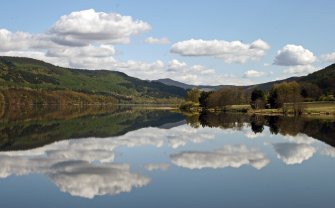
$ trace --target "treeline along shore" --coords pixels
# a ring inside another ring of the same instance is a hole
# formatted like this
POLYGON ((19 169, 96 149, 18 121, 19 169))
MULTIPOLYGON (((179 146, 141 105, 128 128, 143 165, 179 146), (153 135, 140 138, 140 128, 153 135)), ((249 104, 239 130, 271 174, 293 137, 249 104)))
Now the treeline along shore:
POLYGON ((240 112, 254 114, 276 114, 293 115, 297 116, 307 114, 318 114, 335 115, 335 100, 333 91, 324 91, 315 84, 307 83, 299 83, 295 81, 291 82, 283 82, 272 86, 270 90, 266 91, 256 88, 251 91, 245 90, 243 88, 235 87, 227 88, 215 91, 208 92, 197 89, 193 89, 188 92, 184 102, 179 106, 182 111, 192 112, 209 111, 240 112))
POLYGON ((306 76, 298 77, 293 77, 283 80, 248 86, 233 86, 223 85, 210 87, 206 86, 210 91, 203 90, 205 86, 198 86, 192 85, 193 89, 184 88, 176 85, 174 81, 167 82, 142 80, 117 71, 75 69, 60 67, 41 61, 29 58, 0 56, 0 107, 19 105, 87 105, 132 104, 165 104, 173 106, 179 106, 182 111, 196 112, 201 111, 232 111, 265 114, 291 114, 295 115, 312 114, 335 114, 334 104, 335 98, 335 63, 329 66, 306 76))

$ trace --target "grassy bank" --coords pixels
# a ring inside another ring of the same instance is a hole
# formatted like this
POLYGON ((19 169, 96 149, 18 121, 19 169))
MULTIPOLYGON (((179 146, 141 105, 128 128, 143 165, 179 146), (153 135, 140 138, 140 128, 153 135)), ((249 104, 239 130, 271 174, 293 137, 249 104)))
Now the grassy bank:
MULTIPOLYGON (((303 110, 303 114, 306 115, 334 115, 335 117, 335 102, 304 102, 303 104, 302 102, 303 110)), ((266 114, 264 115, 273 114, 283 114, 283 110, 282 108, 278 109, 259 109, 255 110, 250 108, 247 113, 258 114, 266 114)), ((294 114, 292 104, 285 104, 285 107, 288 109, 287 114, 294 114)))

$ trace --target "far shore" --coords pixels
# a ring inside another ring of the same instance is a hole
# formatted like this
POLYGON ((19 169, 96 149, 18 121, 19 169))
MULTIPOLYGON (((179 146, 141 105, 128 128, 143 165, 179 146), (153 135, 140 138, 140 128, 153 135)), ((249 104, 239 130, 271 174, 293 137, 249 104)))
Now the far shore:
MULTIPOLYGON (((82 104, 74 103, 65 105, 57 104, 33 104, 28 106, 42 106, 46 107, 53 106, 61 106, 78 107, 85 108, 85 106, 95 107, 101 107, 108 108, 108 106, 131 107, 136 109, 151 110, 169 110, 180 111, 186 113, 197 113, 206 112, 223 113, 223 112, 230 113, 240 113, 252 115, 265 115, 282 116, 280 115, 294 116, 293 110, 289 109, 285 114, 282 109, 252 109, 250 105, 236 105, 226 106, 223 108, 214 108, 204 109, 198 106, 192 107, 190 110, 186 111, 180 109, 178 104, 175 103, 171 104, 167 103, 163 104, 153 103, 102 103, 82 104)), ((335 102, 303 102, 304 107, 303 116, 313 116, 335 117, 335 102)), ((27 105, 23 104, 11 105, 10 108, 14 108, 18 107, 21 108, 27 105)), ((3 107, 7 105, 2 103, 0 107, 3 107)))
POLYGON ((128 106, 138 108, 152 110, 178 110, 179 108, 177 104, 114 104, 117 106, 128 106))
MULTIPOLYGON (((211 112, 215 112, 219 113, 220 112, 239 113, 243 113, 253 115, 253 114, 258 115, 294 115, 294 113, 292 109, 288 108, 288 112, 283 112, 283 110, 281 109, 252 109, 250 105, 233 105, 229 106, 225 106, 224 108, 214 108, 204 109, 200 107, 195 107, 190 110, 190 112, 201 112, 206 111, 211 112)), ((305 115, 312 116, 335 116, 335 102, 304 102, 303 104, 304 108, 303 113, 300 115, 307 116, 305 115)), ((286 104, 289 105, 291 104, 286 104)))

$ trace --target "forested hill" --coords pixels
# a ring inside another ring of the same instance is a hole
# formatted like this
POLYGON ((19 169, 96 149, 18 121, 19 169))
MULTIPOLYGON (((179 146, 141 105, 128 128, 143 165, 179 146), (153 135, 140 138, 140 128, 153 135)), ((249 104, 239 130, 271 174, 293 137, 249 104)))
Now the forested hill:
POLYGON ((177 86, 186 89, 190 89, 195 88, 206 91, 212 91, 221 90, 225 88, 231 88, 236 87, 242 89, 246 91, 251 91, 256 88, 266 91, 269 91, 274 84, 278 84, 284 82, 290 82, 295 81, 302 84, 309 83, 317 85, 324 93, 335 93, 335 64, 332 65, 320 70, 305 76, 297 77, 291 77, 286 79, 263 83, 254 85, 244 86, 221 85, 213 86, 190 85, 173 80, 169 79, 160 79, 156 81, 172 86, 177 86))
MULTIPOLYGON (((25 102, 29 104, 34 103, 92 103, 97 102, 101 103, 108 102, 132 102, 136 103, 157 102, 165 102, 168 100, 176 100, 185 96, 187 87, 181 83, 177 83, 172 80, 146 81, 131 77, 121 72, 104 70, 91 70, 73 69, 60 67, 41 61, 35 59, 18 57, 0 57, 0 101, 3 100, 8 103, 16 103, 25 102)), ((275 83, 286 81, 296 81, 300 83, 310 83, 318 86, 323 92, 327 94, 335 92, 335 63, 323 69, 303 77, 293 77, 283 80, 248 86, 242 86, 238 87, 249 91, 256 88, 268 91, 275 83)), ((220 88, 229 87, 222 85, 220 86, 213 86, 213 90, 220 88)), ((212 87, 210 86, 198 86, 202 89, 212 87)))
POLYGON ((247 85, 247 89, 250 88, 256 88, 264 90, 270 90, 273 84, 280 83, 285 81, 287 82, 296 81, 296 82, 304 84, 305 83, 309 83, 317 85, 323 92, 327 93, 334 93, 335 91, 335 64, 332 64, 323 69, 317 71, 308 75, 300 77, 292 77, 284 80, 280 80, 272 82, 264 83, 256 85, 248 86, 247 85))
POLYGON ((119 100, 126 99, 161 99, 180 98, 184 97, 186 93, 185 89, 173 86, 169 86, 162 83, 146 81, 131 77, 121 72, 104 70, 91 70, 73 69, 60 67, 34 59, 18 57, 2 57, 0 59, 0 85, 2 89, 15 88, 15 89, 26 88, 30 89, 68 91, 78 92, 87 95, 94 95, 114 97, 119 100))
POLYGON ((301 82, 307 82, 315 84, 321 88, 322 90, 332 92, 334 93, 335 91, 335 64, 333 64, 323 69, 310 74, 306 76, 302 77, 297 81, 301 82))

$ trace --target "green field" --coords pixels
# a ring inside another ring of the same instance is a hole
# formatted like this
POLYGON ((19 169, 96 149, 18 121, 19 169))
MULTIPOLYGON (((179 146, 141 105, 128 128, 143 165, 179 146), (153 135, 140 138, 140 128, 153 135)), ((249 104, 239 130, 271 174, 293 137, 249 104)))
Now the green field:
POLYGON ((306 103, 306 113, 315 114, 313 113, 330 114, 335 114, 335 102, 309 102, 311 103, 306 103))
MULTIPOLYGON (((272 115, 272 114, 279 115, 283 114, 283 110, 281 108, 279 109, 252 109, 250 105, 244 104, 246 105, 233 105, 227 106, 224 108, 213 108, 207 109, 208 111, 213 112, 227 111, 228 112, 237 112, 253 114, 272 115)), ((335 117, 335 102, 324 102, 318 101, 320 102, 306 102, 302 103, 303 107, 303 114, 306 115, 334 115, 335 117)), ((292 104, 288 103, 284 105, 287 106, 288 110, 287 114, 293 114, 292 104)), ((196 108, 195 107, 194 112, 199 111, 202 109, 196 108)))
MULTIPOLYGON (((305 102, 303 103, 304 109, 304 114, 309 115, 335 115, 335 102, 305 102)), ((245 107, 243 108, 247 108, 249 113, 264 114, 282 114, 282 109, 262 109, 254 110, 249 107, 248 109, 246 105, 242 105, 244 106, 239 106, 240 108, 245 107)), ((289 110, 292 104, 284 104, 289 107, 289 110)), ((288 112, 289 114, 293 112, 294 111, 290 110, 288 112)))

